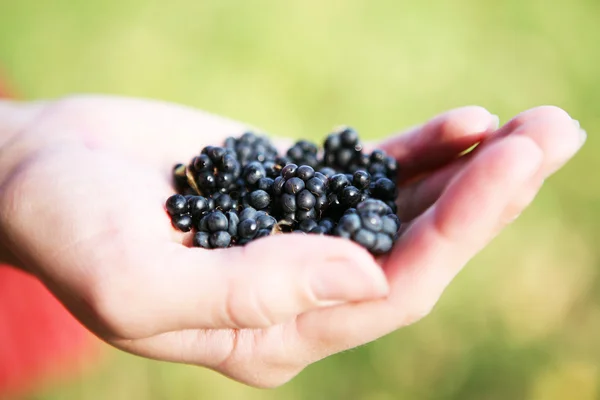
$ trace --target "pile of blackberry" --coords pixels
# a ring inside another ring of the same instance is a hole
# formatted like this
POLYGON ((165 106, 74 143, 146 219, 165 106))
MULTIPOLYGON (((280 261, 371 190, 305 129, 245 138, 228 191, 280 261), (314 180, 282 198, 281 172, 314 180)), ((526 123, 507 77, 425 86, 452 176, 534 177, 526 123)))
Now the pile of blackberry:
POLYGON ((395 202, 397 195, 396 181, 397 167, 395 159, 379 149, 366 153, 356 130, 343 126, 327 136, 322 148, 306 140, 299 140, 281 156, 267 137, 248 132, 238 138, 228 137, 222 146, 207 146, 187 164, 177 164, 172 172, 177 193, 167 199, 165 206, 174 227, 184 232, 193 232, 193 245, 207 249, 224 248, 245 244, 269 235, 295 232, 307 234, 330 235, 353 240, 377 256, 389 252, 397 238, 400 226, 395 202))

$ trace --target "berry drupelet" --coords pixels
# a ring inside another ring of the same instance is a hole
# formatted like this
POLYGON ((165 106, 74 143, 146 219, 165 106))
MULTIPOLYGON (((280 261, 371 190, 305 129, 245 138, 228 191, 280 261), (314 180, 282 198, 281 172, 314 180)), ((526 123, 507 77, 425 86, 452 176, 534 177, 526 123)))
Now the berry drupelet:
POLYGON ((193 221, 187 199, 183 195, 175 194, 168 198, 165 204, 165 208, 171 219, 173 226, 180 231, 187 232, 192 229, 193 221))
POLYGON ((389 206, 380 200, 372 199, 368 199, 356 205, 357 207, 340 218, 339 222, 335 229, 335 235, 350 239, 364 247, 372 253, 377 255, 384 254, 390 251, 397 236, 400 225, 398 218, 392 211, 389 206))
POLYGON ((319 163, 318 154, 318 148, 315 144, 310 142, 306 140, 298 140, 286 153, 291 163, 299 165, 307 165, 313 168, 317 167, 319 163))
POLYGON ((266 161, 273 161, 278 157, 278 152, 276 148, 266 136, 259 136, 252 132, 246 132, 238 138, 228 137, 225 142, 225 148, 234 152, 242 167, 253 161, 265 162, 266 161))

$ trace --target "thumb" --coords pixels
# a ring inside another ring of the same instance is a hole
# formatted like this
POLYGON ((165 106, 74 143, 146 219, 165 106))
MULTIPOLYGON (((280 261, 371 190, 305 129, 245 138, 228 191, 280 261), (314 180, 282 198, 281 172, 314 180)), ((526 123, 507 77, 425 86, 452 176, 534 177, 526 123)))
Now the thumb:
POLYGON ((348 302, 370 300, 385 296, 388 291, 387 281, 382 270, 369 253, 357 245, 345 240, 314 235, 286 234, 271 237, 257 241, 236 252, 222 252, 218 255, 223 266, 228 269, 229 293, 221 293, 223 301, 228 304, 227 313, 221 314, 222 319, 218 325, 249 328, 269 326, 287 321, 297 315, 312 309, 348 302))
POLYGON ((142 276, 137 278, 135 299, 129 289, 126 301, 114 300, 116 312, 110 316, 118 326, 129 329, 119 329, 121 337, 138 338, 150 336, 165 332, 189 329, 261 328, 288 321, 306 311, 335 304, 380 298, 388 294, 388 283, 382 270, 369 253, 357 245, 341 238, 296 234, 283 234, 260 239, 245 246, 219 250, 207 250, 176 245, 153 253, 150 264, 143 268, 142 276))

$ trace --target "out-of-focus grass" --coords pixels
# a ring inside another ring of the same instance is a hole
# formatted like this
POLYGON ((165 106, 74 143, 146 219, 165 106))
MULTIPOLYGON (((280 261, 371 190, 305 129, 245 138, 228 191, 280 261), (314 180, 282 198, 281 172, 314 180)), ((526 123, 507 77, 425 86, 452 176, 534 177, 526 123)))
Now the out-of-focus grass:
POLYGON ((53 97, 75 92, 101 92, 151 97, 180 102, 246 121, 277 134, 320 139, 333 126, 343 122, 355 126, 365 137, 377 138, 422 121, 446 109, 468 104, 480 104, 499 114, 502 121, 527 108, 542 104, 555 104, 568 110, 590 134, 586 148, 568 167, 547 183, 532 209, 469 265, 445 294, 431 317, 365 347, 318 362, 289 384, 272 392, 251 389, 204 370, 149 361, 116 353, 113 362, 83 380, 36 395, 35 399, 305 399, 338 398, 379 400, 396 399, 599 399, 600 329, 599 233, 600 191, 594 172, 600 169, 599 145, 594 134, 600 129, 599 28, 600 2, 587 0, 481 2, 473 0, 415 2, 354 0, 329 2, 309 0, 298 2, 211 0, 202 1, 106 0, 102 2, 3 0, 0 4, 0 63, 26 98, 53 97))

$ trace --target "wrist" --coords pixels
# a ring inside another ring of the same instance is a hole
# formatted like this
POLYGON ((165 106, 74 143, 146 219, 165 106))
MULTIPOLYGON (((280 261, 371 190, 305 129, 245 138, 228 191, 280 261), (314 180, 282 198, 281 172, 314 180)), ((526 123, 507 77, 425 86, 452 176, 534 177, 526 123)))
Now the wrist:
POLYGON ((11 201, 11 196, 8 189, 11 179, 33 151, 36 151, 35 140, 23 139, 27 127, 35 120, 42 109, 42 104, 21 103, 14 101, 0 100, 0 265, 9 265, 27 271, 23 264, 15 254, 10 243, 6 222, 10 215, 9 205, 11 201))

